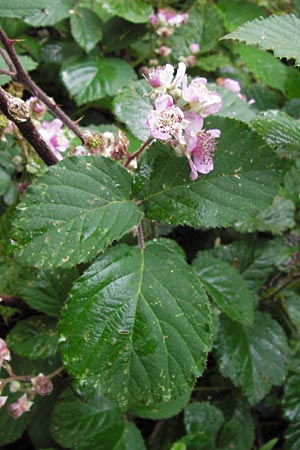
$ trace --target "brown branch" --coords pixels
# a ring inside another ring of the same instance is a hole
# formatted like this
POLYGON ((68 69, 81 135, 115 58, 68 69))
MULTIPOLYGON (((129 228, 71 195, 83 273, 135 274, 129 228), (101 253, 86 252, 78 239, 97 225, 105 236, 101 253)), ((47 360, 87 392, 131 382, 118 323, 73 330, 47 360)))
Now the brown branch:
MULTIPOLYGON (((78 127, 76 123, 69 118, 58 106, 55 102, 50 99, 35 83, 29 76, 23 67, 14 49, 13 44, 18 40, 10 39, 8 38, 4 31, 0 27, 0 39, 15 69, 15 75, 11 77, 15 81, 22 83, 31 93, 45 104, 69 129, 73 131, 75 135, 79 137, 83 144, 85 141, 83 134, 78 127)), ((7 64, 11 67, 8 62, 7 58, 4 58, 7 64)))
POLYGON ((0 306, 3 306, 12 308, 16 308, 27 312, 29 309, 28 305, 20 298, 5 294, 1 294, 0 292, 0 306))
POLYGON ((4 115, 16 125, 25 139, 29 142, 41 158, 48 166, 56 164, 59 160, 37 130, 30 118, 28 109, 26 103, 22 100, 12 96, 9 94, 0 86, 0 108, 4 115))
POLYGON ((128 166, 132 160, 136 158, 152 143, 153 139, 152 137, 149 137, 139 148, 137 151, 129 155, 129 156, 125 164, 124 165, 125 167, 129 167, 128 166))

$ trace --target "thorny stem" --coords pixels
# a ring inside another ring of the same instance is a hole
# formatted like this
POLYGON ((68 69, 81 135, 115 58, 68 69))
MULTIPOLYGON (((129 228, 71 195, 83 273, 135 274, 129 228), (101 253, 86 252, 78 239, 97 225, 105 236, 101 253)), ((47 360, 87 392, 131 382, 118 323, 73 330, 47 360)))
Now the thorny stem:
POLYGON ((73 131, 75 135, 79 137, 83 144, 86 142, 82 133, 75 122, 70 119, 59 107, 56 103, 51 100, 35 83, 29 76, 24 69, 14 49, 13 45, 16 41, 7 37, 4 31, 0 27, 0 39, 9 57, 12 64, 9 63, 8 58, 3 56, 3 50, 1 53, 11 72, 10 74, 13 80, 21 83, 36 97, 44 103, 69 129, 73 131), (11 70, 14 68, 14 71, 11 70))
POLYGON ((152 143, 153 139, 152 137, 149 137, 140 147, 137 151, 129 155, 129 156, 125 164, 125 168, 126 166, 127 168, 131 161, 138 157, 148 146, 152 143))
POLYGON ((264 298, 270 298, 277 295, 278 294, 283 290, 300 278, 300 272, 296 272, 296 273, 290 275, 290 277, 284 281, 281 285, 265 293, 264 298))
MULTIPOLYGON (((31 379, 35 377, 35 375, 14 375, 9 364, 5 363, 4 366, 10 376, 6 378, 0 378, 0 382, 2 386, 3 385, 10 383, 14 381, 22 381, 27 382, 31 380, 31 379)), ((60 366, 59 368, 47 375, 46 375, 48 379, 51 379, 58 375, 64 370, 64 366, 60 366)))
POLYGON ((48 165, 52 165, 56 164, 59 160, 54 154, 51 149, 45 141, 37 130, 29 116, 24 120, 19 120, 16 114, 14 117, 9 111, 8 105, 10 100, 14 99, 16 103, 22 105, 22 102, 25 103, 20 99, 15 98, 9 94, 0 86, 0 108, 4 115, 16 125, 24 137, 32 146, 38 154, 43 161, 48 165))

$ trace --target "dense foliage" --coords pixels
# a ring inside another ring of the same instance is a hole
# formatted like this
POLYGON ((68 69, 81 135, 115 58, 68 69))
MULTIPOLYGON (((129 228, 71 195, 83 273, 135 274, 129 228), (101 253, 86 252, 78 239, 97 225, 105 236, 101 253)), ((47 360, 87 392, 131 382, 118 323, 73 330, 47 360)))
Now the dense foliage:
POLYGON ((123 0, 0 0, 0 440, 3 449, 154 450, 300 450, 300 120, 300 0, 216 0, 162 1, 123 0))

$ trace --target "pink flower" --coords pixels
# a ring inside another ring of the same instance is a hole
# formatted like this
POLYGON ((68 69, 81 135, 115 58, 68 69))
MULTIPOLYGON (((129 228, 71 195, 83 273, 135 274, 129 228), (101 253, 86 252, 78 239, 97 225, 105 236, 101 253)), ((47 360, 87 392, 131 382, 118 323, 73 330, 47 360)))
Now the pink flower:
POLYGON ((20 417, 23 413, 29 411, 34 402, 28 401, 26 393, 15 402, 9 405, 9 413, 12 418, 16 419, 20 417))
POLYGON ((202 116, 196 113, 192 112, 186 112, 185 114, 185 118, 188 122, 188 123, 185 129, 185 141, 188 149, 192 149, 195 145, 196 139, 197 141, 198 134, 202 129, 204 120, 202 116))
POLYGON ((206 86, 207 84, 207 79, 203 77, 193 79, 189 86, 187 84, 187 77, 185 76, 182 83, 183 87, 183 91, 182 96, 185 101, 189 102, 189 105, 192 111, 200 113, 204 117, 216 113, 221 109, 222 105, 222 98, 217 92, 208 90, 206 86))
POLYGON ((178 13, 174 10, 170 8, 159 8, 156 15, 150 15, 149 18, 150 23, 155 27, 161 25, 167 25, 173 27, 178 27, 186 23, 188 19, 188 14, 186 13, 178 13))
POLYGON ((183 131, 182 122, 184 115, 182 111, 178 106, 174 106, 173 99, 170 95, 165 94, 160 96, 156 98, 155 103, 155 107, 156 109, 149 114, 147 120, 147 125, 150 131, 151 136, 158 139, 168 141, 166 140, 175 139, 180 140, 183 131))
POLYGON ((228 78, 225 78, 223 81, 223 86, 229 90, 236 93, 240 93, 241 90, 240 83, 236 80, 228 78))
POLYGON ((200 45, 197 43, 192 43, 191 45, 190 43, 189 49, 192 54, 196 54, 200 52, 200 45))
POLYGON ((0 368, 2 367, 4 360, 8 361, 11 359, 10 352, 5 341, 4 340, 0 338, 0 368))
POLYGON ((64 135, 63 131, 61 130, 63 123, 61 120, 56 118, 51 122, 43 122, 39 130, 40 134, 53 151, 53 152, 57 157, 60 161, 63 158, 60 152, 64 152, 69 146, 70 142, 64 135))
POLYGON ((198 173, 206 174, 213 170, 214 165, 213 161, 213 157, 216 147, 216 143, 214 139, 219 137, 221 133, 219 129, 210 129, 212 130, 203 131, 197 134, 197 139, 193 142, 193 146, 189 148, 190 154, 188 157, 191 170, 190 176, 192 180, 198 179, 198 173))
POLYGON ((172 51, 173 50, 169 47, 165 46, 162 46, 156 49, 155 50, 156 53, 161 56, 164 57, 168 56, 172 51))
POLYGON ((160 92, 165 92, 166 90, 170 90, 178 88, 181 84, 185 75, 186 69, 185 63, 181 62, 178 64, 178 68, 175 77, 173 78, 174 71, 174 67, 170 64, 166 64, 166 66, 154 68, 149 71, 148 79, 149 83, 152 87, 160 92))
POLYGON ((53 385, 52 383, 47 376, 45 376, 41 373, 36 377, 31 379, 31 382, 35 390, 39 395, 44 396, 50 394, 53 390, 53 385))

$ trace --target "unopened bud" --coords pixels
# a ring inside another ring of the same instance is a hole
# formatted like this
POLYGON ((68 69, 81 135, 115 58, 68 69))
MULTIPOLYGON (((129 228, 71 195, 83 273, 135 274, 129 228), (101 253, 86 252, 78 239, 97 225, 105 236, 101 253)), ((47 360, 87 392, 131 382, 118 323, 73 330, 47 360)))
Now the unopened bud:
POLYGON ((19 391, 21 386, 20 382, 18 381, 12 381, 9 385, 9 389, 11 393, 14 393, 19 391))
POLYGON ((0 368, 2 367, 3 363, 4 360, 8 361, 11 359, 10 352, 5 341, 4 340, 0 338, 0 368))
POLYGON ((36 97, 31 97, 25 102, 28 104, 29 110, 32 116, 35 117, 40 120, 41 119, 43 118, 47 110, 47 106, 40 100, 36 97))
POLYGON ((29 411, 33 403, 34 402, 28 401, 27 396, 25 393, 24 395, 17 400, 17 402, 15 402, 9 405, 9 413, 12 418, 16 419, 20 417, 25 412, 29 411))
POLYGON ((41 373, 36 377, 30 380, 36 392, 37 393, 42 396, 48 395, 52 392, 53 388, 53 385, 49 378, 41 373))

